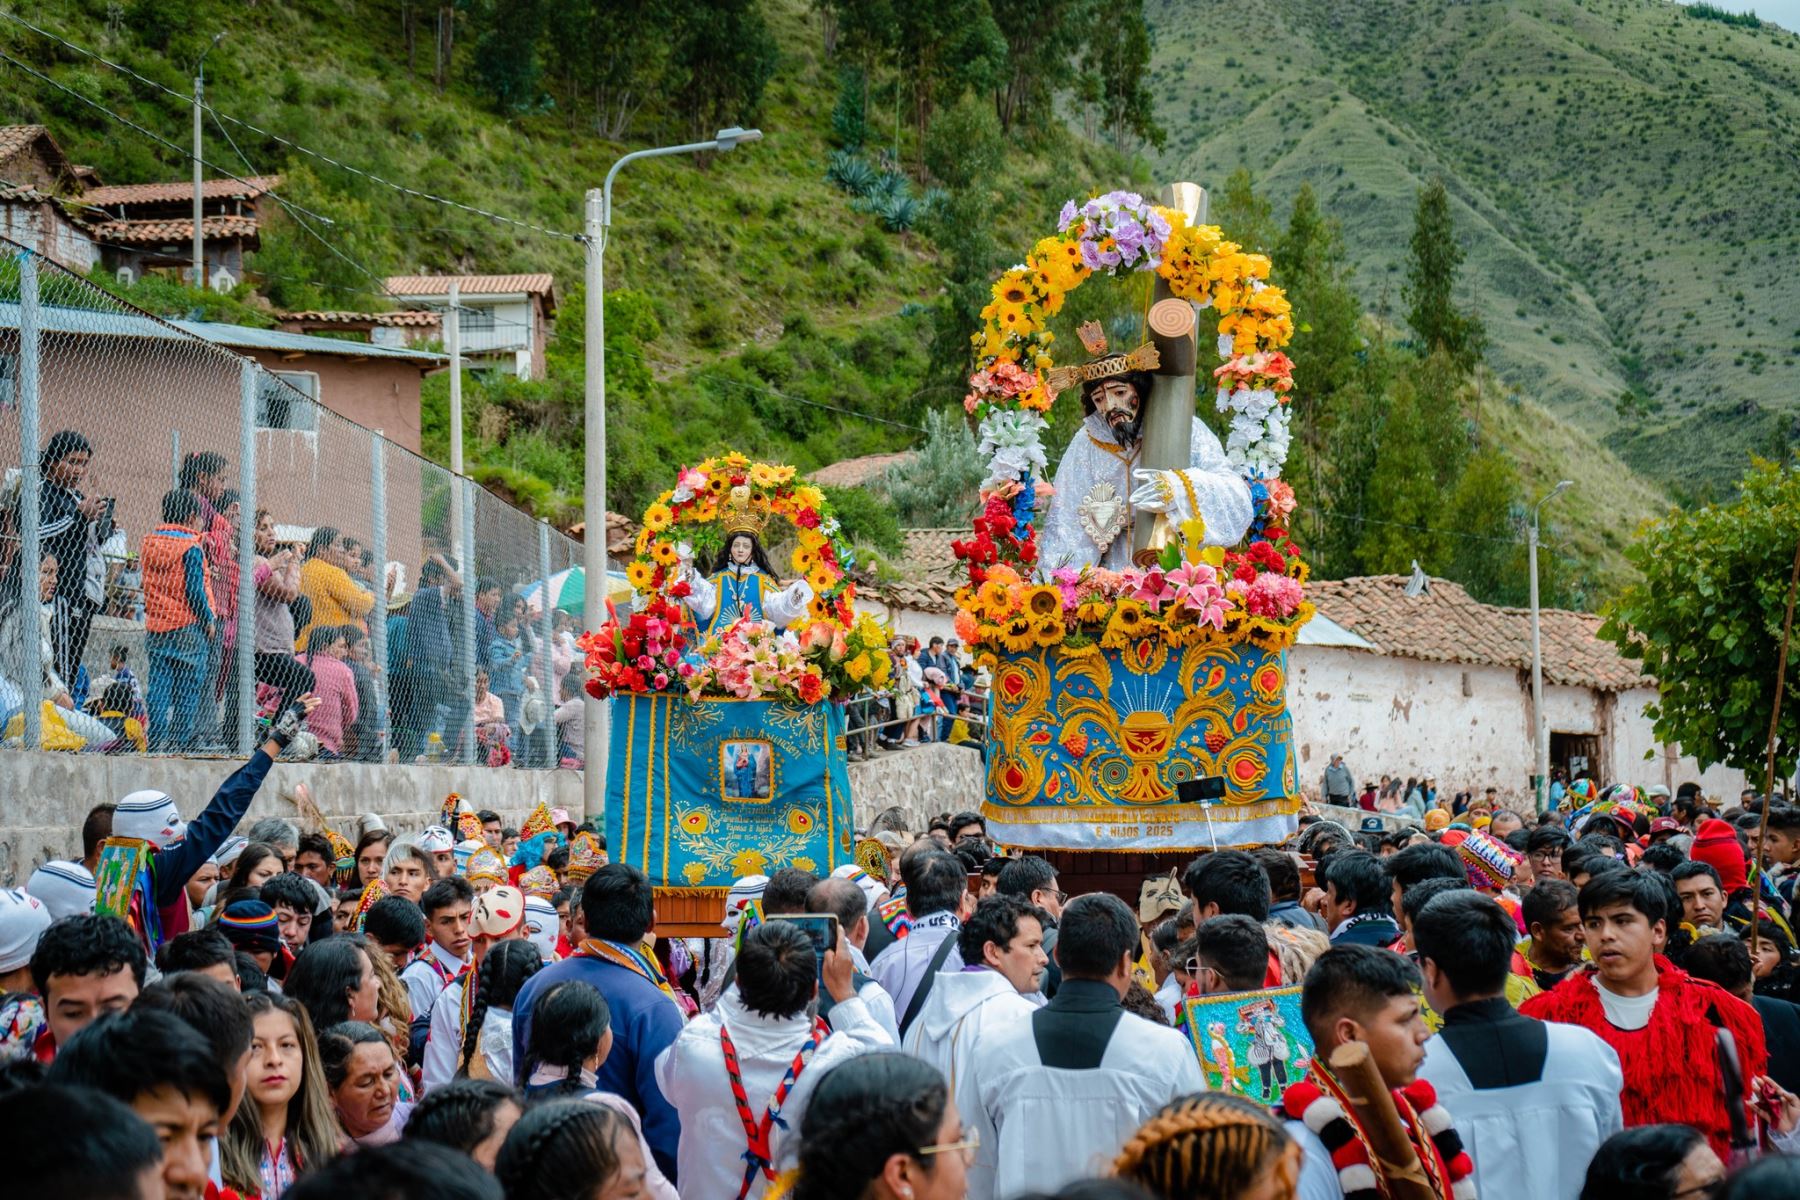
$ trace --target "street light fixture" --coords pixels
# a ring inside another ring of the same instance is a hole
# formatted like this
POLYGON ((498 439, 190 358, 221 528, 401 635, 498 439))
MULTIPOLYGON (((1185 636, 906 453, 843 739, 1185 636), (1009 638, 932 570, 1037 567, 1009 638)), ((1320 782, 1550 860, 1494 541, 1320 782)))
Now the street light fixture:
POLYGON ((1532 509, 1528 535, 1529 561, 1529 594, 1532 642, 1532 714, 1534 735, 1535 787, 1535 810, 1540 814, 1546 810, 1549 766, 1548 730, 1543 701, 1541 633, 1538 574, 1539 520, 1542 507, 1574 485, 1571 480, 1563 480, 1536 502, 1532 509))
MULTIPOLYGON (((761 130, 734 126, 719 130, 712 140, 636 151, 624 155, 611 166, 601 188, 589 189, 585 196, 584 239, 586 245, 585 382, 584 506, 586 525, 583 554, 585 596, 583 618, 586 629, 596 631, 605 620, 606 548, 606 447, 603 253, 612 213, 612 191, 615 178, 627 163, 640 159, 686 153, 728 152, 740 145, 762 140, 761 130)), ((584 814, 597 817, 604 809, 609 743, 607 702, 589 699, 584 712, 584 814)))

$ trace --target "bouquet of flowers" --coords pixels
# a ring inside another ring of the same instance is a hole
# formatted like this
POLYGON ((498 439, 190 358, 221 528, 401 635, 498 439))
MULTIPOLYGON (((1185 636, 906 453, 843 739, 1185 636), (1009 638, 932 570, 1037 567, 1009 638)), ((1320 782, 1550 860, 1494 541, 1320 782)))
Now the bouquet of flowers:
POLYGON ((850 696, 863 689, 884 690, 891 682, 892 660, 888 652, 888 632, 869 614, 860 614, 848 630, 832 621, 814 621, 798 632, 802 656, 826 681, 831 696, 850 696))
POLYGON ((681 631, 686 616, 677 601, 652 595, 645 607, 622 620, 616 615, 595 631, 584 634, 576 642, 585 653, 589 678, 585 690, 599 700, 617 691, 642 693, 680 690, 683 681, 678 672, 688 640, 681 631))
POLYGON ((803 656, 800 646, 782 636, 769 624, 745 615, 718 637, 707 640, 700 648, 704 663, 680 662, 677 672, 693 701, 710 694, 753 700, 776 700, 790 704, 814 704, 823 701, 830 692, 823 674, 803 656))

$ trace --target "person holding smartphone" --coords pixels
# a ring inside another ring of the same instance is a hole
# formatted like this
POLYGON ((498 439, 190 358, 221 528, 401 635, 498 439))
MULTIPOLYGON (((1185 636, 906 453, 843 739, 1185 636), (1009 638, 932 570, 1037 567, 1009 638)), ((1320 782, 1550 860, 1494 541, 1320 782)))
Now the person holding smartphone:
POLYGON ((721 996, 716 1008, 688 1023, 655 1063, 656 1084, 681 1117, 677 1175, 684 1200, 759 1200, 780 1173, 792 1169, 797 1162, 799 1129, 814 1087, 834 1066, 869 1051, 894 1048, 892 1038, 874 1021, 854 987, 853 966, 838 930, 836 948, 824 953, 822 968, 811 938, 795 921, 767 921, 746 935, 736 961, 736 983, 721 996), (830 1022, 813 1014, 813 1001, 823 991, 834 1000, 830 1022))

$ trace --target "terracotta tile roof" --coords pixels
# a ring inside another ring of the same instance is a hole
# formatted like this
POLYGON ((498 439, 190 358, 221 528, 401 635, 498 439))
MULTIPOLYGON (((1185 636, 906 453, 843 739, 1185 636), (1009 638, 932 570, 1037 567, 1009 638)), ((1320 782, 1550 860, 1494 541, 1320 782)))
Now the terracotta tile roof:
POLYGON ((393 327, 414 327, 425 328, 438 326, 442 320, 442 314, 435 310, 405 310, 385 312, 362 312, 310 310, 280 314, 283 321, 317 325, 355 325, 368 324, 393 327))
MULTIPOLYGON (((607 552, 610 557, 627 561, 634 555, 637 532, 637 523, 627 516, 613 512, 607 512, 607 552)), ((578 522, 565 529, 567 535, 578 541, 584 541, 586 527, 585 522, 578 522)))
MULTIPOLYGON (((184 242, 192 239, 192 224, 190 220, 114 220, 97 223, 93 228, 93 236, 102 242, 151 244, 169 242, 184 242)), ((206 238, 253 237, 257 235, 259 226, 257 218, 235 215, 203 216, 202 229, 206 238)))
MULTIPOLYGON (((193 193, 192 181, 109 185, 92 188, 83 195, 85 202, 102 205, 124 205, 144 203, 165 203, 191 200, 193 193)), ((278 175, 250 177, 242 181, 228 178, 204 180, 201 189, 203 199, 255 199, 279 186, 283 178, 278 175)))
MULTIPOLYGON (((1530 610, 1480 604, 1453 582, 1433 578, 1423 595, 1406 596, 1407 576, 1384 575, 1307 583, 1307 596, 1322 614, 1376 646, 1382 654, 1434 661, 1483 664, 1529 670, 1531 659, 1530 610)), ((1542 609, 1541 626, 1544 677, 1550 683, 1617 691, 1650 684, 1634 663, 1620 656, 1612 644, 1598 639, 1599 615, 1556 609, 1542 609)))
POLYGON ((0 202, 31 203, 44 203, 53 201, 57 198, 27 185, 0 186, 0 202))
POLYGON ((39 125, 9 125, 0 127, 0 159, 7 158, 28 147, 39 137, 47 133, 46 127, 39 125))
POLYGON ((554 285, 553 276, 547 272, 530 274, 453 276, 447 275, 395 276, 386 278, 386 289, 389 294, 399 296, 447 296, 451 281, 459 283, 463 295, 492 295, 518 293, 553 295, 554 285))
POLYGON ((912 460, 914 452, 905 452, 868 455, 837 461, 810 473, 809 478, 815 483, 826 486, 840 487, 859 486, 876 480, 890 467, 901 465, 912 460))
POLYGON ((906 529, 902 531, 904 550, 899 566, 906 579, 914 584, 947 584, 952 591, 966 578, 966 573, 951 549, 951 542, 969 537, 969 531, 960 529, 906 529))

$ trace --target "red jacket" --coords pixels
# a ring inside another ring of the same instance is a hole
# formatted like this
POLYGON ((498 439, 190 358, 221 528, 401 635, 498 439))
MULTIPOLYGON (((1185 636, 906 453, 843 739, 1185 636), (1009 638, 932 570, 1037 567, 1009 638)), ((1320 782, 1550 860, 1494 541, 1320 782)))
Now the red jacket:
POLYGON ((1716 985, 1690 976, 1658 955, 1659 993, 1649 1022, 1642 1030, 1620 1030, 1606 1019, 1596 988, 1597 973, 1591 966, 1580 969, 1555 988, 1525 1001, 1519 1011, 1528 1017, 1583 1026, 1608 1043, 1619 1055, 1625 1080, 1621 1100, 1626 1127, 1663 1123, 1687 1124, 1703 1132, 1721 1158, 1730 1161, 1730 1129, 1716 1049, 1717 1029, 1729 1029, 1736 1043, 1744 1083, 1747 1120, 1755 1120, 1748 1108, 1752 1081, 1767 1072, 1767 1054, 1761 1018, 1753 1007, 1716 985))

